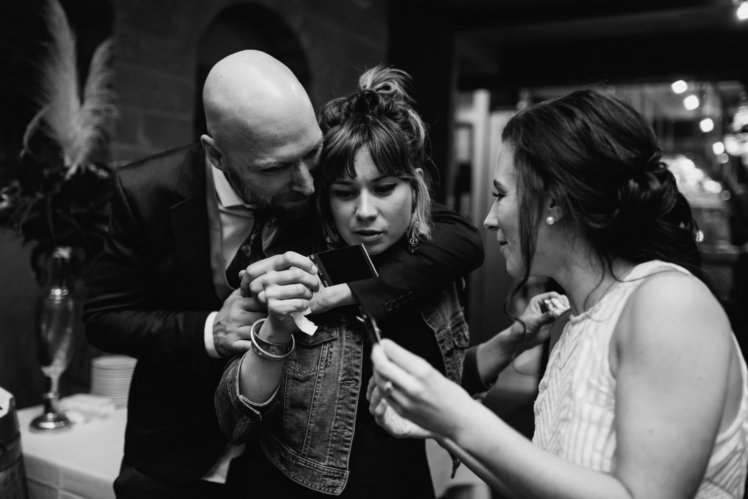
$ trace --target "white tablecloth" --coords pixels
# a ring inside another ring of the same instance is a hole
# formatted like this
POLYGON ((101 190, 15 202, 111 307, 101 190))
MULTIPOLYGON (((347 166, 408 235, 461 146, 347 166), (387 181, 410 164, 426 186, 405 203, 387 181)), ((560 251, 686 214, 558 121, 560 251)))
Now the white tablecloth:
POLYGON ((107 418, 96 418, 84 423, 76 424, 68 430, 48 433, 30 432, 29 427, 30 420, 41 413, 41 406, 18 410, 24 461, 29 489, 30 499, 114 499, 112 484, 118 474, 123 452, 126 408, 118 408, 107 418))
MULTIPOLYGON (((118 474, 123 452, 127 408, 117 408, 109 417, 92 419, 88 422, 74 425, 68 430, 48 433, 30 432, 29 422, 41 412, 41 405, 18 411, 18 415, 30 499, 114 499, 112 484, 118 474)), ((451 467, 451 457, 433 441, 428 441, 427 450, 437 496, 441 496, 452 486, 471 487, 471 491, 464 496, 476 499, 490 498, 488 486, 462 465, 454 479, 450 479, 451 467)))

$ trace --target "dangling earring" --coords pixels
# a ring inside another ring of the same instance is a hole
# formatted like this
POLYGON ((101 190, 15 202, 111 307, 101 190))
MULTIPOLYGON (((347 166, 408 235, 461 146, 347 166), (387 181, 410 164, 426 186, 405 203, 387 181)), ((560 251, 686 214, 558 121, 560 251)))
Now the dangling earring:
POLYGON ((409 238, 408 241, 408 249, 411 254, 414 254, 418 249, 420 242, 420 240, 414 232, 409 238))
POLYGON ((555 218, 552 216, 548 216, 545 221, 549 225, 553 225, 555 222, 555 218))
POLYGON ((326 247, 327 250, 331 250, 335 248, 334 242, 331 236, 330 237, 329 235, 325 237, 325 241, 326 247))
POLYGON ((418 222, 413 221, 415 222, 411 222, 411 226, 409 230, 408 247, 409 253, 413 254, 417 251, 420 243, 420 239, 419 239, 417 230, 418 228, 418 222))

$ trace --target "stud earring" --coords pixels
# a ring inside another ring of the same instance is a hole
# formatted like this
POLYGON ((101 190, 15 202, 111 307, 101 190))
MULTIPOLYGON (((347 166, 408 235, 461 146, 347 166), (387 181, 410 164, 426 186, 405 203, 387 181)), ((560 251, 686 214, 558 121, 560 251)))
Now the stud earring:
POLYGON ((555 218, 552 216, 548 216, 545 221, 549 225, 553 225, 555 222, 555 218))

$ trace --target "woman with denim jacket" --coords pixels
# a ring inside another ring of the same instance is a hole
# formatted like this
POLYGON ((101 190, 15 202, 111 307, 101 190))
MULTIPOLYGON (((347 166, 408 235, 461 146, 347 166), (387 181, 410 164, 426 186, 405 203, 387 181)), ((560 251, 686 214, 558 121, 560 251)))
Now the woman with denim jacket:
MULTIPOLYGON (((367 410, 366 384, 372 373, 370 358, 371 346, 356 306, 345 306, 309 316, 319 328, 311 336, 298 331, 292 315, 328 308, 326 302, 339 302, 340 286, 320 287, 316 268, 306 256, 288 253, 277 258, 284 263, 256 278, 251 265, 244 277, 245 287, 259 300, 267 303, 268 317, 252 325, 252 349, 228 365, 215 396, 220 424, 233 442, 245 442, 258 434, 260 445, 250 445, 245 456, 250 497, 321 497, 325 495, 358 498, 425 498, 434 497, 423 441, 393 438, 378 426, 367 410)), ((423 167, 427 164, 425 127, 405 89, 409 75, 396 69, 377 67, 361 75, 358 92, 326 104, 319 122, 325 137, 316 180, 324 243, 327 248, 362 243, 376 265, 386 263, 394 246, 407 246, 412 253, 418 251, 419 242, 430 235, 431 200, 423 167)), ((467 327, 454 285, 446 289, 435 289, 431 298, 404 306, 379 324, 383 336, 392 338, 427 359, 439 371, 459 383, 464 352, 468 345, 467 327)))

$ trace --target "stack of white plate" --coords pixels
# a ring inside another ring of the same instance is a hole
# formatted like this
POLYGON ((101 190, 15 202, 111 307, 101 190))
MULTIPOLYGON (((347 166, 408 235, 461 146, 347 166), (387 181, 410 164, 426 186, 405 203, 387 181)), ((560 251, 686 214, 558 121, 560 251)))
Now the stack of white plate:
POLYGON ((92 359, 91 387, 91 394, 110 398, 114 403, 118 407, 126 405, 128 396, 131 377, 136 363, 136 359, 126 356, 120 355, 106 355, 92 359))

